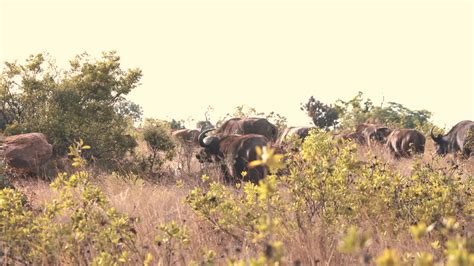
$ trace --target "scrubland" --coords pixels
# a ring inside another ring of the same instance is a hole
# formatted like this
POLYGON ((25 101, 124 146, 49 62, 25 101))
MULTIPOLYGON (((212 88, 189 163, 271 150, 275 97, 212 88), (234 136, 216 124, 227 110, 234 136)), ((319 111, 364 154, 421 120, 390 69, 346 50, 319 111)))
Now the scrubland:
POLYGON ((80 163, 52 183, 39 179, 31 178, 12 180, 17 190, 4 190, 0 195, 1 227, 3 236, 0 242, 5 265, 20 264, 171 265, 221 265, 225 264, 256 265, 474 265, 474 161, 451 155, 443 157, 434 156, 434 148, 429 141, 424 155, 408 159, 395 160, 380 147, 368 147, 333 140, 328 134, 318 132, 308 137, 303 144, 299 143, 287 153, 283 164, 269 165, 273 173, 258 184, 244 183, 224 184, 216 165, 200 165, 190 152, 183 154, 163 166, 163 174, 158 178, 147 178, 119 173, 101 172, 79 159, 80 163), (186 158, 191 160, 190 169, 182 166, 186 158))

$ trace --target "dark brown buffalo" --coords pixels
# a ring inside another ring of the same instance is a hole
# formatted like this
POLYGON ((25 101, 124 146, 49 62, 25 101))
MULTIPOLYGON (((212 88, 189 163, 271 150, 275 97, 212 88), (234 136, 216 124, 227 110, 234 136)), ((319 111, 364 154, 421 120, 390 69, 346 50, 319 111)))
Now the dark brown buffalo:
MULTIPOLYGON (((357 126, 356 131, 355 133, 360 135, 364 140, 364 143, 370 146, 371 146, 375 143, 383 144, 386 142, 387 138, 391 131, 388 127, 383 126, 374 124, 364 123, 357 126)), ((356 137, 359 138, 359 136, 356 137)))
POLYGON ((277 140, 278 134, 278 130, 276 126, 271 123, 266 119, 262 118, 232 118, 223 123, 215 132, 215 136, 221 136, 237 134, 243 135, 250 134, 257 134, 265 136, 269 140, 273 142, 277 140))
POLYGON ((190 145, 194 145, 198 146, 199 145, 198 138, 200 131, 195 129, 182 129, 172 132, 172 136, 178 141, 181 143, 190 145))
POLYGON ((280 146, 284 144, 288 139, 289 138, 293 136, 297 136, 299 139, 303 139, 307 137, 311 129, 313 129, 316 127, 288 127, 281 133, 276 142, 277 146, 280 146))
POLYGON ((468 157, 474 154, 474 121, 465 120, 458 123, 445 135, 438 134, 436 137, 433 133, 433 127, 431 130, 431 137, 434 141, 437 147, 437 153, 440 155, 444 155, 448 153, 452 153, 461 152, 464 156, 468 157))
POLYGON ((237 181, 250 181, 256 183, 265 177, 267 168, 260 166, 253 168, 249 168, 248 165, 250 162, 258 159, 256 152, 256 147, 262 147, 267 145, 268 139, 264 136, 255 134, 239 135, 206 136, 206 134, 213 129, 209 129, 202 132, 199 136, 198 141, 201 147, 204 147, 197 156, 196 156, 200 162, 217 162, 221 164, 221 168, 226 182, 237 181), (243 178, 242 171, 246 171, 247 175, 243 178))
POLYGON ((425 144, 426 140, 423 134, 416 130, 412 129, 397 129, 393 130, 387 138, 386 147, 395 158, 403 157, 407 158, 411 157, 414 153, 419 154, 423 154, 425 149, 425 144))

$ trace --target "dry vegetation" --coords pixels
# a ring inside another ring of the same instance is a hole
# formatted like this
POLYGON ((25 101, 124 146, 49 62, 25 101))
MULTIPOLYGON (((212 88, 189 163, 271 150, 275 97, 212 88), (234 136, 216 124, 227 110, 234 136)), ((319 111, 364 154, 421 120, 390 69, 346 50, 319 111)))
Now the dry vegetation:
MULTIPOLYGON (((185 199, 196 186, 207 192, 211 180, 221 180, 218 168, 209 166, 202 167, 192 155, 190 172, 186 168, 176 171, 178 165, 189 159, 183 153, 178 158, 164 166, 167 177, 158 182, 152 182, 141 179, 127 179, 114 174, 99 174, 93 178, 93 183, 102 189, 111 205, 128 216, 136 233, 137 254, 131 256, 138 265, 149 254, 153 256, 152 265, 166 265, 171 264, 186 265, 193 262, 203 265, 210 263, 220 265, 239 260, 248 263, 262 253, 269 258, 275 254, 268 254, 269 241, 276 240, 269 236, 263 247, 248 237, 237 239, 221 227, 215 225, 196 213, 185 199), (181 229, 185 228, 185 240, 176 240, 171 244, 156 238, 160 231, 157 226, 168 225, 174 221, 181 229), (210 180, 200 180, 203 174, 208 175, 210 180)), ((442 256, 442 252, 431 247, 434 236, 415 242, 406 227, 396 228, 381 228, 376 220, 367 213, 366 218, 358 221, 359 230, 370 232, 371 244, 363 247, 364 252, 341 253, 338 248, 344 232, 349 224, 341 224, 340 230, 328 230, 324 219, 317 218, 300 229, 285 233, 282 261, 286 264, 305 265, 351 265, 368 263, 375 264, 374 259, 388 248, 398 251, 398 254, 415 257, 417 252, 426 251, 442 256)), ((422 158, 395 160, 380 147, 371 148, 361 147, 357 149, 356 156, 360 162, 370 164, 376 157, 387 167, 405 176, 409 176, 415 164, 420 161, 435 168, 459 173, 468 178, 474 175, 474 159, 464 160, 451 155, 444 158, 433 156, 434 149, 430 141, 426 151, 422 158)), ((15 186, 26 194, 33 207, 40 210, 41 206, 57 197, 58 193, 51 190, 48 183, 43 180, 15 180, 15 186)), ((464 232, 472 233, 472 217, 463 217, 464 232)), ((228 188, 234 193, 242 194, 242 190, 232 188, 229 184, 228 188)), ((362 212, 358 217, 365 217, 362 212)), ((270 264, 270 260, 262 264, 270 264)), ((384 219, 382 214, 378 219, 384 219)))

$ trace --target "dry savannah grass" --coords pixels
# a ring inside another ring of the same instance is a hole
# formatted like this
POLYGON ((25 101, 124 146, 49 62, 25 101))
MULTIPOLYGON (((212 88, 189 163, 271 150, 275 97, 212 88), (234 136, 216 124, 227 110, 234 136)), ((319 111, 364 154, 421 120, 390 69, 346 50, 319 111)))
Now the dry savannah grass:
MULTIPOLYGON (((166 164, 164 168, 168 172, 160 183, 147 180, 120 177, 117 173, 102 173, 92 177, 92 182, 104 192, 111 206, 128 216, 136 234, 135 253, 129 256, 132 264, 142 264, 144 260, 152 265, 187 265, 193 263, 199 265, 236 263, 240 260, 245 264, 259 265, 259 260, 251 260, 260 256, 267 258, 279 256, 273 253, 281 252, 270 244, 277 236, 266 235, 263 246, 248 233, 240 234, 235 232, 237 226, 224 226, 217 220, 210 222, 211 214, 207 217, 199 214, 187 200, 191 191, 197 187, 208 192, 210 182, 222 180, 219 171, 211 166, 202 167, 191 154, 187 153, 166 164), (176 223, 178 229, 165 237, 157 238, 159 225, 168 225, 176 223), (190 169, 175 170, 188 159, 192 159, 190 169), (208 176, 209 180, 201 179, 202 174, 208 176)), ((394 228, 390 227, 407 221, 393 221, 392 213, 388 211, 386 215, 379 213, 375 216, 370 212, 371 205, 361 209, 356 223, 361 232, 370 232, 370 240, 363 243, 353 239, 353 245, 361 245, 360 250, 353 252, 341 252, 341 243, 345 230, 349 224, 334 220, 335 224, 340 224, 340 230, 327 229, 327 220, 317 216, 296 227, 280 220, 282 227, 273 233, 284 237, 281 257, 276 259, 284 264, 305 265, 356 265, 361 264, 398 265, 398 258, 413 263, 424 252, 432 252, 437 260, 443 261, 441 248, 436 246, 436 235, 413 242, 413 235, 406 227, 394 228), (384 253, 387 249, 396 250, 396 255, 384 253), (387 257, 388 264, 384 264, 383 256, 387 257), (379 224, 389 224, 388 228, 379 224), (389 264, 393 260, 395 264, 389 264)), ((359 163, 370 164, 377 158, 388 168, 405 176, 410 176, 416 164, 420 163, 430 165, 434 168, 461 173, 466 178, 472 178, 474 171, 473 157, 467 160, 450 155, 442 158, 433 155, 434 149, 432 143, 428 142, 425 154, 417 158, 395 160, 380 146, 369 148, 361 146, 354 153, 359 163)), ((26 195, 33 208, 40 210, 43 205, 58 197, 58 193, 52 190, 46 181, 30 180, 16 180, 14 185, 26 195)), ((463 217, 463 233, 472 234, 473 225, 472 218, 463 217)), ((243 194, 242 190, 227 184, 230 193, 243 194)), ((284 204, 292 204, 288 194, 281 194, 284 204)), ((274 264, 272 260, 260 260, 260 264, 274 264)), ((281 217, 296 217, 292 214, 285 213, 281 217)), ((145 146, 139 146, 143 153, 145 146)), ((230 219, 222 215, 220 219, 230 219)), ((470 264, 451 264, 455 265, 472 265, 470 264)))

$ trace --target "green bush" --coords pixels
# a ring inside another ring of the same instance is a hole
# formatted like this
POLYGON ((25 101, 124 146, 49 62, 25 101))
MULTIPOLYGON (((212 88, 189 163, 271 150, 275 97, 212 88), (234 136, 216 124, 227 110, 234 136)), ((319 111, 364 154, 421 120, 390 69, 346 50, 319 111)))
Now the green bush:
POLYGON ((329 130, 331 127, 334 128, 337 126, 340 114, 336 108, 331 105, 327 105, 318 100, 317 101, 312 95, 305 104, 301 104, 300 109, 305 112, 312 120, 315 126, 322 129, 329 130))
POLYGON ((432 113, 426 110, 412 110, 399 103, 393 102, 388 102, 386 106, 383 106, 383 102, 379 107, 374 105, 371 99, 362 97, 364 93, 360 92, 354 97, 347 101, 340 100, 336 101, 335 107, 340 115, 340 123, 342 128, 354 128, 359 124, 367 122, 379 124, 384 124, 392 127, 405 128, 415 128, 427 134, 433 125, 429 120, 431 119, 432 113))
POLYGON ((171 160, 175 153, 175 145, 171 137, 171 128, 168 122, 154 119, 145 119, 145 121, 141 132, 143 140, 146 142, 148 149, 150 153, 146 159, 146 169, 148 173, 153 173, 159 171, 165 162, 167 160, 171 160))
POLYGON ((6 123, 5 134, 15 134, 31 132, 41 132, 45 134, 53 146, 55 155, 63 155, 67 148, 76 139, 83 139, 93 146, 88 155, 95 158, 101 165, 112 165, 122 158, 127 151, 131 151, 137 144, 128 131, 134 120, 138 120, 141 115, 140 107, 126 100, 125 96, 138 86, 142 74, 140 69, 122 70, 120 64, 120 57, 114 52, 103 53, 102 58, 95 60, 91 59, 87 54, 82 54, 71 60, 68 70, 59 70, 53 60, 46 55, 42 54, 31 56, 27 59, 25 64, 11 63, 6 63, 0 78, 0 112, 6 123))
POLYGON ((26 198, 20 191, 9 189, 0 190, 0 248, 2 260, 7 265, 15 263, 28 264, 87 264, 91 263, 97 265, 128 264, 142 257, 137 251, 135 245, 135 230, 128 217, 110 207, 106 198, 102 191, 91 183, 89 173, 83 170, 85 165, 85 160, 81 158, 82 151, 91 148, 80 144, 70 150, 70 154, 74 159, 73 165, 80 170, 70 175, 60 174, 51 185, 52 189, 58 193, 58 197, 51 202, 44 205, 40 211, 33 209, 28 203, 26 198))

